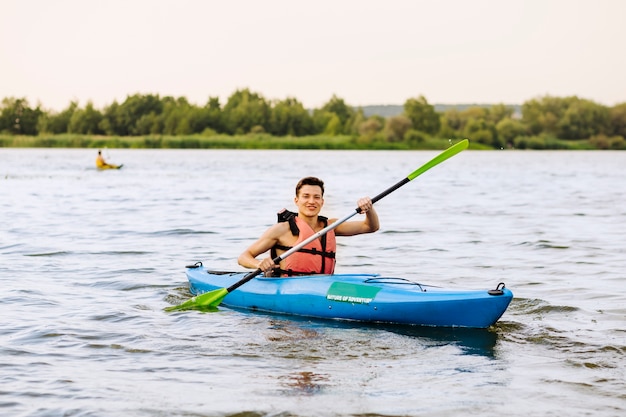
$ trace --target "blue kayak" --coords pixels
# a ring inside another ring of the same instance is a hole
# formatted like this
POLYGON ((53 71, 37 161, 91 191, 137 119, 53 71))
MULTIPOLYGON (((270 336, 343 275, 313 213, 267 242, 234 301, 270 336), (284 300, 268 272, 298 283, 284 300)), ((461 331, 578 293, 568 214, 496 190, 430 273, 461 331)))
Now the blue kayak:
MULTIPOLYGON (((448 289, 416 283, 403 278, 388 277, 375 274, 335 274, 277 278, 259 276, 226 295, 220 304, 229 307, 309 317, 379 323, 388 323, 445 327, 487 328, 495 323, 507 308, 514 294, 501 283, 493 290, 464 290, 448 289)), ((242 279, 248 273, 211 271, 200 264, 187 267, 186 273, 191 294, 197 295, 231 286, 242 279)))

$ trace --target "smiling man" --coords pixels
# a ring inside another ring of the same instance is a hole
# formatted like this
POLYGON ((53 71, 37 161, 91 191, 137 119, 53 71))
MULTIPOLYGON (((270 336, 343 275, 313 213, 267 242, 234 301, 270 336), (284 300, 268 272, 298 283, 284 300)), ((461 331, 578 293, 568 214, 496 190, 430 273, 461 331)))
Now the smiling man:
POLYGON ((335 236, 350 236, 374 232, 379 229, 379 220, 370 197, 364 197, 358 200, 357 205, 365 215, 364 221, 357 221, 345 222, 281 261, 279 265, 274 264, 273 259, 285 252, 337 220, 336 218, 330 219, 319 215, 324 203, 324 182, 317 177, 305 177, 296 184, 294 201, 298 209, 298 213, 294 213, 284 210, 278 214, 278 222, 263 233, 261 237, 242 253, 238 259, 239 264, 247 268, 260 269, 268 276, 291 276, 317 274, 330 274, 334 273, 336 246, 335 236), (256 257, 268 251, 271 255, 259 261, 256 257))

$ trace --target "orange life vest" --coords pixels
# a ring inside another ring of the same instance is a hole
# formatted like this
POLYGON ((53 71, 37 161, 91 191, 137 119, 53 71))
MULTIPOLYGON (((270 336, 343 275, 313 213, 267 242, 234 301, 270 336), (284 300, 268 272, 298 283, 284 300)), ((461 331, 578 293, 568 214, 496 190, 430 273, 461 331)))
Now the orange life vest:
MULTIPOLYGON (((317 274, 333 274, 335 266, 336 241, 334 229, 319 238, 314 240, 298 251, 289 256, 282 261, 280 270, 276 272, 282 276, 306 275, 317 274)), ((296 246, 316 233, 305 221, 300 219, 295 213, 288 213, 292 215, 287 217, 284 221, 288 220, 293 234, 299 237, 293 246, 296 246)), ((271 257, 276 258, 275 251, 277 249, 290 250, 292 247, 277 245, 272 249, 273 253, 271 257)), ((327 226, 327 218, 320 216, 319 217, 327 226)), ((279 213, 279 222, 281 217, 279 213)))

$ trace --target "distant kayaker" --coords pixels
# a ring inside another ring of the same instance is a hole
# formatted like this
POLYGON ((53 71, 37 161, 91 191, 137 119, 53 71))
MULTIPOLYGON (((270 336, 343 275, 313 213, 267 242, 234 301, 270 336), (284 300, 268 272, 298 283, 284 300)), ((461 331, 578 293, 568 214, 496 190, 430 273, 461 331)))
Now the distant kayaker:
POLYGON ((117 166, 107 163, 103 158, 101 150, 98 150, 98 155, 96 161, 96 167, 101 169, 106 168, 116 168, 117 166))
POLYGON ((265 231, 260 238, 249 247, 239 256, 238 261, 241 266, 253 269, 261 269, 266 275, 281 276, 291 276, 317 274, 330 274, 334 273, 336 245, 335 236, 350 236, 374 232, 379 229, 379 220, 370 197, 364 197, 358 200, 357 205, 365 215, 364 221, 346 221, 324 235, 310 243, 299 251, 283 259, 278 266, 274 264, 273 259, 339 219, 329 219, 319 215, 324 203, 324 182, 317 177, 305 177, 296 184, 294 201, 298 209, 298 214, 285 211, 279 213, 279 222, 265 231), (259 260, 255 257, 269 251, 271 256, 259 260))

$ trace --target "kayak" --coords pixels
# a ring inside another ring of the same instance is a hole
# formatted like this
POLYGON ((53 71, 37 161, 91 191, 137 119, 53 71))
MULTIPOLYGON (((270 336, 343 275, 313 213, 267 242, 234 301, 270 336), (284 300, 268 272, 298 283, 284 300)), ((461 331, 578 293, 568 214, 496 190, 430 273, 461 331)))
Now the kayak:
POLYGON ((108 165, 98 166, 97 165, 97 169, 100 170, 117 169, 121 169, 123 166, 123 164, 118 165, 106 164, 108 165))
MULTIPOLYGON (((492 290, 467 290, 449 289, 417 283, 404 278, 389 277, 376 274, 335 274, 331 275, 316 275, 281 278, 259 276, 226 295, 220 303, 227 307, 316 318, 378 323, 404 324, 424 326, 486 328, 494 324, 504 313, 513 297, 512 292, 501 282, 492 290)), ((246 276, 247 272, 210 271, 199 262, 194 265, 187 266, 186 273, 191 294, 198 295, 231 286, 246 276)))

